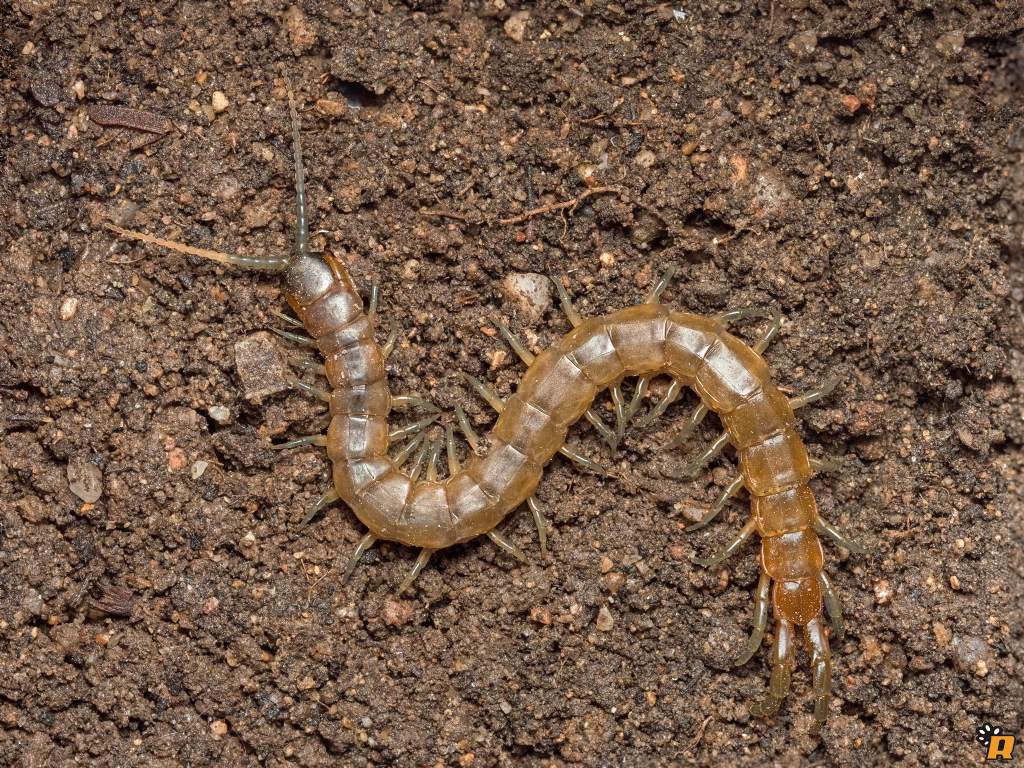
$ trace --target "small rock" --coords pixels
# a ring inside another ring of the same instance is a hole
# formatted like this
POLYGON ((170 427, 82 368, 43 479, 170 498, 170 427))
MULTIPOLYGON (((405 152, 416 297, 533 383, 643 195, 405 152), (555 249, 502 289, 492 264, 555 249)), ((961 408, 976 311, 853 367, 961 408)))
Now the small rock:
POLYGON ((596 627, 599 631, 606 632, 610 631, 614 625, 614 619, 607 606, 602 606, 599 611, 595 623, 596 627))
POLYGON ((285 22, 293 52, 297 55, 307 52, 316 42, 317 36, 315 30, 311 27, 305 14, 299 6, 290 6, 284 14, 285 22))
POLYGON ((965 37, 963 31, 951 31, 939 37, 935 44, 936 49, 945 57, 951 58, 957 55, 963 50, 965 43, 965 37))
POLYGON ((400 626, 409 622, 413 616, 414 607, 412 602, 403 600, 389 598, 385 600, 383 607, 383 616, 385 623, 391 626, 400 626))
POLYGON ((318 99, 315 104, 316 110, 323 115, 331 117, 338 117, 346 114, 350 108, 346 101, 326 99, 318 99))
POLYGON ((858 96, 851 94, 846 94, 841 97, 841 103, 847 114, 851 116, 855 114, 861 107, 862 103, 858 96))
POLYGON ((30 91, 35 100, 43 106, 52 108, 58 105, 61 101, 61 93, 59 87, 52 81, 46 79, 41 81, 36 81, 30 84, 30 91))
POLYGON ((516 42, 521 43, 524 38, 526 27, 530 17, 529 11, 522 10, 513 14, 504 22, 504 30, 507 36, 516 42))
POLYGON ((222 91, 216 91, 212 94, 211 105, 215 113, 220 113, 225 111, 229 105, 228 99, 222 91))
POLYGON ((69 462, 67 468, 67 475, 70 490, 84 502, 90 504, 96 502, 102 494, 103 488, 103 480, 101 470, 82 456, 74 456, 69 462))
POLYGON ((787 46, 791 52, 799 56, 807 56, 814 52, 816 48, 818 40, 816 33, 810 29, 797 34, 791 38, 787 46))
POLYGON ((649 169, 656 163, 657 158, 654 152, 650 150, 643 150, 638 153, 634 159, 634 162, 640 167, 644 169, 649 169))
POLYGON ((210 726, 211 733, 216 737, 220 737, 228 733, 228 726, 226 722, 218 719, 213 721, 210 726))
POLYGON ((552 286, 550 280, 546 276, 535 273, 509 273, 502 283, 502 291, 509 300, 517 304, 521 312, 532 322, 539 320, 551 305, 552 301, 551 292, 552 286))
POLYGON ((228 424, 231 418, 231 413, 228 407, 221 405, 214 405, 207 408, 207 413, 217 424, 222 425, 228 424))
POLYGON ((874 585, 874 589, 876 602, 880 605, 886 605, 891 601, 892 595, 892 591, 890 583, 887 580, 883 579, 878 581, 874 585))
POLYGON ((84 100, 86 93, 86 88, 84 82, 81 80, 76 80, 73 86, 73 91, 78 101, 84 100))
POLYGON ((209 462, 205 460, 198 460, 193 463, 191 470, 191 476, 194 481, 200 479, 205 472, 209 465, 209 462))
POLYGON ((261 331, 253 334, 235 344, 236 367, 246 399, 257 400, 289 388, 289 375, 277 347, 269 333, 261 331))
POLYGON ((601 561, 600 566, 600 573, 605 574, 612 570, 614 564, 612 560, 608 557, 604 556, 601 561))
POLYGON ((499 707, 502 712, 507 715, 512 712, 512 706, 506 701, 502 700, 499 704, 499 707))
POLYGON ((71 320, 76 314, 79 302, 78 298, 70 297, 63 301, 60 308, 60 314, 61 320, 66 321, 71 320))
POLYGON ((952 641, 953 662, 959 671, 972 673, 984 677, 988 672, 992 659, 989 647, 983 639, 972 636, 955 636, 952 641))

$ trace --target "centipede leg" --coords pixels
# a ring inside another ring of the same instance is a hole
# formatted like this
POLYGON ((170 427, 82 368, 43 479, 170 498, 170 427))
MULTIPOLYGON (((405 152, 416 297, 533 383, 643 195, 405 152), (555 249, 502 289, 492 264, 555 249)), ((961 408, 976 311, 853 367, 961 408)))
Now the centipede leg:
POLYGON ((837 545, 857 554, 865 554, 870 551, 867 547, 849 538, 829 523, 820 517, 815 527, 815 531, 820 535, 826 535, 832 539, 837 545))
POLYGON ((375 536, 371 533, 367 533, 360 541, 347 563, 344 573, 341 579, 342 583, 346 583, 350 577, 362 556, 377 540, 375 536))
POLYGON ((389 433, 389 441, 394 442, 419 432, 427 427, 439 418, 439 414, 432 414, 411 424, 391 430, 389 433))
POLYGON ((409 457, 419 446, 425 438, 426 433, 421 431, 395 455, 392 459, 396 467, 400 469, 405 463, 409 457))
POLYGON ((398 328, 391 322, 389 334, 384 344, 381 348, 381 352, 384 359, 387 359, 391 355, 395 348, 398 336, 398 328))
POLYGON ((557 452, 572 461, 578 465, 587 469, 599 475, 604 476, 608 474, 606 469, 601 464, 586 457, 566 445, 562 445, 557 452))
POLYGON ((461 468, 457 455, 453 429, 450 424, 445 426, 445 438, 447 458, 449 475, 453 476, 459 472, 461 468))
POLYGON ((375 283, 370 286, 370 292, 368 304, 366 312, 367 317, 371 324, 374 323, 379 304, 380 290, 378 285, 375 283))
POLYGON ((638 380, 637 386, 630 402, 626 409, 625 415, 627 424, 631 422, 641 406, 650 384, 651 376, 641 376, 638 380))
POLYGON ((743 487, 744 481, 742 476, 738 476, 725 488, 708 513, 699 521, 689 526, 685 530, 686 533, 691 533, 704 527, 714 520, 724 508, 732 497, 743 487))
POLYGON ((441 411, 434 403, 427 399, 414 394, 407 395, 396 395, 391 397, 391 403, 392 407, 397 409, 410 408, 420 408, 437 414, 441 411))
POLYGON ((326 446, 327 442, 326 435, 319 434, 310 435, 280 444, 274 444, 269 447, 273 450, 283 450, 310 445, 321 447, 326 446))
POLYGON ((825 397, 833 391, 841 380, 839 377, 832 377, 818 387, 790 399, 789 402, 792 409, 796 410, 825 397))
POLYGON ((316 348, 316 341, 306 335, 284 330, 272 326, 270 330, 278 336, 294 343, 302 345, 311 348, 316 348))
POLYGON ((776 616, 776 633, 772 656, 772 667, 769 688, 763 699, 753 702, 749 707, 752 715, 762 717, 769 717, 776 714, 783 700, 789 692, 794 659, 794 625, 788 620, 776 616))
POLYGON ((413 583, 427 564, 435 550, 432 549, 422 548, 411 570, 399 585, 395 592, 396 596, 403 594, 413 583))
POLYGON ((819 734, 827 718, 830 698, 831 678, 831 667, 829 641, 819 618, 814 618, 804 628, 804 635, 807 648, 810 658, 810 665, 812 670, 814 697, 814 723, 811 731, 813 735, 819 734))
POLYGON ((832 633, 837 640, 841 640, 844 634, 844 628, 841 603, 835 591, 830 579, 824 571, 822 571, 819 578, 822 593, 824 600, 825 609, 829 617, 831 625, 832 633))
POLYGON ((528 559, 520 548, 493 529, 485 534, 501 549, 523 563, 527 563, 528 559))
POLYGON ((298 319, 290 316, 285 313, 275 309, 268 309, 270 314, 283 321, 292 327, 297 328, 303 327, 302 322, 298 319))
POLYGON ((761 646, 767 625, 769 611, 771 579, 766 572, 762 570, 755 594, 754 627, 743 652, 734 663, 737 667, 748 662, 761 646))
POLYGON ((743 527, 733 539, 721 550, 711 557, 706 559, 694 558, 694 562, 704 567, 712 567, 722 562, 732 555, 749 539, 751 535, 756 529, 756 523, 752 518, 743 527))
POLYGON ((456 405, 455 408, 456 419, 462 432, 470 446, 471 450, 476 453, 479 447, 479 438, 472 426, 465 412, 460 405, 456 405))
POLYGON ((586 411, 584 415, 586 419, 598 432, 604 441, 614 450, 616 443, 616 438, 615 433, 592 408, 586 411))
POLYGON ((533 517, 537 531, 539 547, 542 553, 546 555, 547 551, 547 547, 546 526, 542 511, 534 496, 530 496, 526 501, 533 517))
POLYGON ((720 454, 729 443, 729 434, 724 432, 702 452, 678 470, 664 470, 665 476, 675 479, 692 479, 705 466, 720 454))
POLYGON ((611 397, 613 402, 616 424, 614 432, 614 441, 611 446, 612 451, 617 450, 618 445, 625 433, 626 421, 626 408, 620 383, 616 384, 610 388, 611 397))
POLYGON ((339 496, 333 486, 329 490, 324 493, 314 504, 297 524, 297 528, 303 528, 322 510, 331 504, 339 500, 339 496))
POLYGON ((319 375, 326 376, 326 367, 322 364, 317 363, 307 360, 297 361, 296 364, 303 369, 319 375))
POLYGON ((503 399, 492 389, 474 376, 463 372, 463 376, 475 391, 499 414, 503 412, 505 404, 503 399))
POLYGON ((553 279, 563 311, 574 328, 579 326, 584 320, 575 308, 571 299, 561 279, 553 279))
POLYGON ((666 393, 653 409, 645 416, 634 423, 637 428, 645 428, 661 417, 670 405, 678 398, 679 394, 683 388, 683 384, 679 380, 673 379, 666 393))
POLYGON ((320 400, 326 402, 330 402, 331 397, 329 392, 323 389, 302 381, 294 377, 289 377, 287 380, 291 386, 315 397, 320 400))
POLYGON ((433 453, 435 441, 431 441, 422 445, 415 458, 413 468, 409 476, 412 483, 414 483, 418 480, 428 456, 433 453))
POLYGON ((435 439, 431 441, 431 447, 427 467, 426 479, 430 482, 436 482, 438 479, 438 468, 437 466, 440 454, 441 444, 440 440, 435 439))
POLYGON ((524 344, 496 317, 492 317, 491 321, 496 327, 503 338, 509 345, 522 362, 529 366, 535 360, 535 355, 526 348, 524 344))
POLYGON ((660 303, 660 297, 670 284, 676 270, 675 265, 669 265, 663 272, 658 281, 653 287, 643 302, 649 304, 655 304, 660 303))
POLYGON ((661 448, 664 450, 670 450, 680 446, 687 441, 697 427, 702 423, 708 412, 708 408, 702 402, 691 414, 684 425, 683 429, 673 438, 661 448))

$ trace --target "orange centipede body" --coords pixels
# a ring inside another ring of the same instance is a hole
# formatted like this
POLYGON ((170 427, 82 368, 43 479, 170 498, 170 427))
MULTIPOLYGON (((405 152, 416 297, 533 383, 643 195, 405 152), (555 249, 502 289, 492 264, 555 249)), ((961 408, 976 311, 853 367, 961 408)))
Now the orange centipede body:
MULTIPOLYGON (((861 549, 820 518, 809 482, 819 463, 811 460, 796 430, 794 409, 829 393, 835 382, 791 400, 776 387, 761 353, 779 327, 779 317, 753 348, 728 332, 727 322, 750 313, 743 310, 710 317, 672 310, 658 301, 669 274, 652 291, 645 303, 586 320, 577 315, 562 285, 555 281, 574 330, 536 357, 497 324, 528 367, 514 394, 504 401, 480 382, 469 381, 499 412, 485 454, 472 453, 465 466, 460 466, 448 427, 448 477, 438 477, 439 442, 423 442, 424 429, 438 417, 436 413, 406 428, 392 430, 388 421, 394 407, 430 405, 416 396, 392 396, 387 383, 384 362, 391 343, 382 348, 375 340, 376 294, 368 311, 347 272, 337 261, 309 254, 298 118, 292 107, 296 175, 297 221, 296 252, 289 258, 241 257, 194 248, 111 226, 120 235, 242 267, 283 271, 286 299, 321 356, 330 391, 294 382, 329 402, 331 418, 327 434, 298 439, 281 447, 309 444, 325 446, 333 467, 333 486, 306 518, 333 501, 342 500, 368 530, 349 561, 346 578, 365 551, 380 539, 420 548, 420 557, 398 591, 409 586, 435 551, 485 535, 516 557, 521 552, 494 528, 524 501, 530 504, 543 548, 546 528, 533 495, 547 463, 559 452, 592 470, 601 468, 564 445, 569 427, 585 416, 614 447, 637 411, 650 379, 661 374, 672 378, 667 394, 643 421, 649 423, 662 414, 684 386, 695 390, 702 403, 689 421, 684 437, 711 410, 725 426, 722 436, 689 466, 691 475, 731 442, 738 454, 740 474, 696 528, 710 522, 742 486, 751 499, 751 519, 720 553, 701 564, 714 565, 735 552, 755 531, 761 539, 760 577, 755 596, 754 629, 738 664, 747 662, 762 644, 770 607, 776 624, 770 684, 765 697, 752 705, 752 713, 768 716, 776 713, 789 688, 798 628, 802 629, 812 668, 816 729, 827 719, 830 688, 830 651, 822 611, 827 608, 834 633, 842 630, 839 602, 823 569, 823 552, 817 533, 826 533, 853 552, 861 549), (590 408, 596 396, 610 389, 617 421, 612 429, 590 408), (626 403, 620 385, 629 377, 641 377, 634 398, 626 403), (390 452, 395 440, 414 437, 395 457, 390 452), (402 468, 418 446, 419 452, 411 472, 402 468)), ((472 446, 477 441, 462 411, 458 420, 472 446)))

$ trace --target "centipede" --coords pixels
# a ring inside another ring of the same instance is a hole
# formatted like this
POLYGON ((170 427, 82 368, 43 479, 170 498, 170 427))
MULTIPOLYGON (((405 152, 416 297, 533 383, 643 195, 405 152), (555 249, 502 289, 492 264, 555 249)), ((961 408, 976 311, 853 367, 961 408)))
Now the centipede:
POLYGON ((802 632, 813 682, 813 733, 819 733, 828 716, 831 689, 830 637, 843 633, 842 606, 825 569, 821 535, 853 553, 866 551, 820 516, 809 480, 828 463, 811 458, 798 432, 794 411, 833 392, 837 379, 792 398, 778 389, 762 354, 781 327, 781 314, 771 313, 767 330, 750 346, 729 331, 730 324, 763 310, 740 309, 707 316, 672 309, 660 301, 673 273, 669 268, 640 304, 597 317, 582 317, 561 280, 553 281, 572 330, 540 354, 534 354, 496 319, 495 325, 527 368, 514 393, 505 400, 483 382, 466 375, 467 382, 498 412, 484 449, 463 409, 455 407, 454 420, 472 448, 464 464, 459 460, 452 424, 444 427, 448 474, 438 469, 443 440, 423 438, 441 414, 435 405, 417 395, 392 395, 386 378, 385 359, 394 346, 394 334, 382 346, 376 341, 378 290, 372 287, 367 306, 341 261, 310 250, 299 114, 289 95, 296 209, 294 250, 286 257, 242 256, 194 247, 109 223, 106 227, 121 237, 204 258, 232 267, 283 273, 283 294, 296 316, 276 313, 293 327, 277 331, 286 338, 317 350, 324 362, 313 366, 328 379, 328 390, 294 378, 291 384, 329 403, 330 420, 326 433, 304 436, 274 447, 324 446, 332 466, 332 485, 303 517, 303 525, 331 503, 343 502, 367 530, 348 559, 342 580, 347 580, 366 551, 379 541, 389 541, 420 550, 414 564, 396 591, 409 589, 435 552, 485 535, 508 554, 524 560, 525 554, 495 528, 525 502, 534 518, 541 550, 546 552, 546 523, 535 493, 546 465, 559 453, 589 471, 603 472, 602 466, 566 444, 569 428, 585 419, 614 450, 629 428, 643 428, 660 418, 686 387, 694 391, 700 402, 669 447, 681 444, 712 411, 725 427, 718 438, 674 476, 693 477, 729 444, 737 452, 739 473, 691 531, 711 523, 734 495, 745 489, 750 499, 750 518, 717 554, 693 562, 712 568, 734 554, 756 533, 760 540, 760 573, 754 596, 753 629, 735 665, 745 665, 761 647, 772 614, 775 629, 768 690, 748 707, 754 716, 775 716, 791 687, 798 636, 802 632), (662 398, 642 417, 637 417, 653 377, 666 376, 671 380, 662 398), (410 407, 424 409, 427 415, 403 427, 391 428, 391 412, 410 407), (610 392, 614 427, 594 409, 594 402, 603 391, 610 392), (627 401, 623 384, 636 379, 633 395, 627 401), (392 456, 392 446, 408 441, 392 456))

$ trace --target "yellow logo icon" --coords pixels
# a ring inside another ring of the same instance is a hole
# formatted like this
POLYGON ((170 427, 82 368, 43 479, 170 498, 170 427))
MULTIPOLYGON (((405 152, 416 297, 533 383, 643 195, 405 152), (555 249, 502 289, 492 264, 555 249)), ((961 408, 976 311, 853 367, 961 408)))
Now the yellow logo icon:
POLYGON ((994 727, 986 723, 976 729, 976 736, 979 743, 986 747, 986 760, 993 761, 1009 761, 1013 759, 1013 754, 1016 744, 1016 736, 1011 734, 1004 734, 999 726, 994 727))

